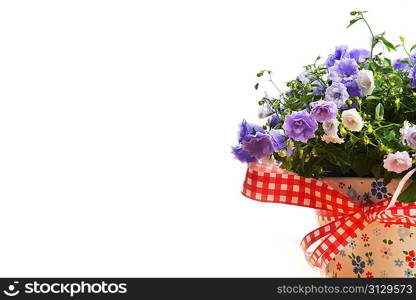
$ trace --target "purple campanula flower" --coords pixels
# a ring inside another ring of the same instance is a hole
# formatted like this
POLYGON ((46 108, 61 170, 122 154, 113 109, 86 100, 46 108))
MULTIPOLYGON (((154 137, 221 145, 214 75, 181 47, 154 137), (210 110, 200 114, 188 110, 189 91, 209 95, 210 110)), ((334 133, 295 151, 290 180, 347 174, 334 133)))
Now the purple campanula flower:
POLYGON ((253 124, 248 123, 246 120, 243 120, 240 124, 239 126, 238 141, 240 143, 246 140, 250 139, 250 135, 254 135, 257 132, 265 132, 265 130, 260 126, 253 124))
POLYGON ((350 58, 354 59, 357 63, 361 63, 365 62, 366 58, 370 57, 370 51, 369 51, 365 49, 352 49, 349 53, 350 58))
POLYGON ((337 61, 345 58, 349 58, 350 57, 348 51, 348 46, 344 45, 339 45, 341 46, 337 46, 334 53, 330 55, 329 56, 326 61, 326 67, 328 68, 332 67, 335 63, 337 61))
POLYGON ((287 140, 285 136, 284 135, 284 131, 280 129, 278 130, 276 130, 272 129, 269 134, 271 138, 271 142, 273 147, 273 150, 277 152, 287 147, 287 140))
POLYGON ((354 81, 347 82, 346 85, 348 93, 351 98, 354 97, 358 97, 362 98, 363 96, 362 90, 361 89, 358 84, 357 80, 352 80, 354 81))
POLYGON ((258 114, 259 118, 265 118, 269 116, 273 113, 273 111, 269 103, 267 102, 261 106, 259 107, 258 114))
POLYGON ((296 148, 294 147, 288 147, 286 151, 286 153, 288 157, 292 156, 293 153, 296 148))
POLYGON ((269 116, 273 113, 273 109, 271 103, 272 99, 265 90, 263 99, 268 100, 264 102, 264 104, 259 107, 259 109, 258 114, 259 118, 265 118, 269 116))
MULTIPOLYGON (((410 70, 412 67, 410 64, 410 59, 408 58, 399 58, 394 60, 393 61, 393 68, 396 70, 401 70, 406 72, 410 70), (404 63, 403 61, 407 62, 409 63, 404 63)), ((414 55, 412 55, 413 60, 415 60, 416 56, 414 55)))
POLYGON ((233 147, 232 148, 232 153, 234 154, 235 158, 241 161, 242 162, 248 163, 253 162, 257 162, 257 159, 249 154, 248 152, 243 149, 241 145, 233 147))
POLYGON ((307 70, 298 75, 297 79, 303 84, 305 85, 311 81, 312 80, 313 91, 315 95, 321 95, 324 90, 324 88, 321 82, 317 80, 316 79, 313 75, 310 70, 307 70))
POLYGON ((322 93, 326 90, 325 89, 321 82, 317 80, 313 81, 315 82, 312 82, 313 87, 313 91, 315 95, 319 95, 324 94, 322 93))
POLYGON ((408 77, 410 80, 410 87, 412 88, 416 88, 416 66, 413 67, 409 70, 408 77))
POLYGON ((316 120, 314 120, 306 110, 298 111, 294 112, 290 115, 286 116, 283 126, 286 135, 296 141, 300 141, 306 143, 308 139, 313 138, 318 127, 316 120))
POLYGON ((346 83, 350 82, 355 79, 358 75, 359 69, 358 71, 358 66, 355 60, 354 59, 350 59, 346 58, 348 59, 337 60, 333 66, 329 68, 329 75, 328 77, 331 81, 336 82, 346 83))
POLYGON ((345 102, 349 97, 346 86, 342 83, 334 82, 331 86, 327 88, 325 95, 325 99, 328 101, 332 101, 336 104, 338 108, 339 108, 346 103, 345 102))
POLYGON ((242 149, 248 153, 251 157, 253 157, 258 160, 270 156, 273 152, 273 147, 272 145, 270 136, 266 134, 259 132, 258 132, 254 135, 250 136, 250 138, 242 143, 242 149))
POLYGON ((274 114, 269 118, 269 123, 271 128, 275 127, 278 123, 280 121, 278 117, 274 114))
POLYGON ((310 81, 311 77, 311 75, 312 75, 310 70, 306 70, 304 71, 298 75, 297 79, 303 84, 305 85, 306 84, 310 81))
POLYGON ((357 102, 353 101, 350 105, 346 104, 342 105, 340 109, 343 110, 347 110, 352 108, 356 108, 357 109, 359 105, 358 104, 357 102))
POLYGON ((287 97, 292 97, 294 95, 293 91, 289 90, 290 91, 286 91, 285 94, 287 97))
POLYGON ((400 130, 401 138, 401 142, 406 145, 406 144, 413 149, 416 149, 416 126, 410 126, 410 123, 407 121, 405 121, 403 126, 400 130))
POLYGON ((331 121, 335 118, 338 112, 337 105, 335 102, 331 101, 324 101, 320 100, 315 102, 310 103, 310 105, 312 109, 310 114, 313 118, 319 122, 331 121))

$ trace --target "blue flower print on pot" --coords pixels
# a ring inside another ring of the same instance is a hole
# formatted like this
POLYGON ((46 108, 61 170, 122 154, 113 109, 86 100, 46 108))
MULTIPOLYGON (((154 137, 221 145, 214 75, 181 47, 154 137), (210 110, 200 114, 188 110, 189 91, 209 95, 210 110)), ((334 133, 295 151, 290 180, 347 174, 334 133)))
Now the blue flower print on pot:
POLYGON ((387 188, 384 184, 383 182, 379 181, 375 182, 372 182, 371 185, 371 194, 377 198, 378 199, 380 199, 387 198, 387 194, 388 192, 387 188))

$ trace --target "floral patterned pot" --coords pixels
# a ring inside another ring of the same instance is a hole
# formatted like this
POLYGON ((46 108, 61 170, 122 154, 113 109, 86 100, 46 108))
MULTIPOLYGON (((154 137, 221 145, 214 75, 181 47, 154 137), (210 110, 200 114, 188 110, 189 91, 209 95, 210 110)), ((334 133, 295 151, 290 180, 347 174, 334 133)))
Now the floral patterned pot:
MULTIPOLYGON (((400 225, 387 225, 376 222, 370 224, 353 239, 350 242, 321 272, 324 277, 416 277, 416 228, 406 228, 400 225)), ((391 196, 394 192, 400 180, 394 180, 386 186, 380 181, 370 178, 355 178, 324 178, 323 181, 354 201, 360 204, 366 201, 376 202, 391 196)), ((327 220, 317 217, 321 225, 325 224, 327 220)))

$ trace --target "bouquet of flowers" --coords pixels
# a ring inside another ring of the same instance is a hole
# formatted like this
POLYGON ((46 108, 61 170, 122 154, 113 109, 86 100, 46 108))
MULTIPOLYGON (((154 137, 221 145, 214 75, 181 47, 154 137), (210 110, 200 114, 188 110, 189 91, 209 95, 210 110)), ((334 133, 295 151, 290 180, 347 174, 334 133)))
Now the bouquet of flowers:
MULTIPOLYGON (((231 151, 237 159, 245 163, 256 162, 273 163, 284 169, 307 178, 336 177, 374 177, 383 181, 386 186, 393 178, 402 178, 415 163, 416 146, 416 54, 411 54, 416 46, 407 47, 402 36, 397 44, 386 39, 385 33, 375 34, 367 21, 365 11, 353 11, 348 27, 361 22, 368 28, 371 37, 370 49, 351 49, 344 45, 338 46, 324 61, 319 57, 311 64, 305 66, 304 71, 295 79, 287 82, 287 91, 280 91, 272 80, 270 70, 264 70, 258 73, 257 77, 267 76, 278 91, 278 96, 272 97, 267 94, 259 101, 259 117, 266 119, 264 126, 251 124, 243 120, 239 127, 238 143, 231 151), (387 55, 400 49, 404 50, 407 56, 402 58, 391 59, 387 55)), ((414 181, 397 199, 401 202, 416 202, 416 181, 414 181)), ((262 88, 258 82, 254 88, 262 88)))

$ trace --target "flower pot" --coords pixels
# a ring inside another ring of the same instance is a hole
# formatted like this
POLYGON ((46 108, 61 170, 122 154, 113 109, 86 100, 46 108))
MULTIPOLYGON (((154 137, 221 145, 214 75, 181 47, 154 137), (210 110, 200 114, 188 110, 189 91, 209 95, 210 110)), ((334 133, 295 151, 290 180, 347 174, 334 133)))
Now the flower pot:
MULTIPOLYGON (((337 254, 327 266, 320 271, 326 277, 416 277, 416 231, 414 227, 406 228, 400 225, 387 225, 377 222, 372 222, 361 231, 359 231, 357 236, 351 240, 349 244, 337 254)), ((367 201, 376 202, 389 197, 395 190, 399 182, 398 180, 394 180, 386 186, 380 181, 370 178, 361 178, 348 177, 344 178, 325 178, 321 180, 352 200, 360 204, 367 201)), ((319 223, 323 225, 331 220, 318 216, 319 223)))

